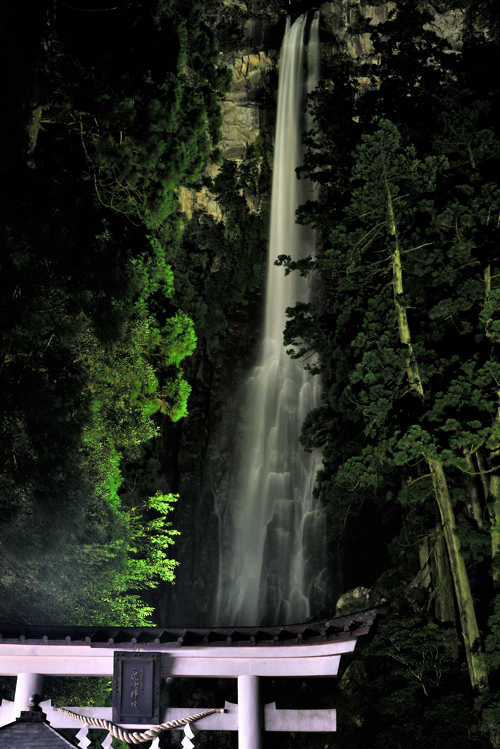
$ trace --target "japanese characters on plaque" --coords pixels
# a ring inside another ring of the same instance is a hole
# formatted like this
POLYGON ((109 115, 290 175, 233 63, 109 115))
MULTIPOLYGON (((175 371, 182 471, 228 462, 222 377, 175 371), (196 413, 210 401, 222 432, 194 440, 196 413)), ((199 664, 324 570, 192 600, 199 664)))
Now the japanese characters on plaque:
POLYGON ((130 695, 131 699, 130 706, 133 708, 137 708, 139 704, 139 697, 142 701, 144 694, 144 679, 145 669, 142 665, 140 669, 132 668, 132 671, 130 681, 130 695))
POLYGON ((114 652, 113 704, 113 720, 118 723, 153 724, 159 724, 160 659, 160 653, 128 652, 114 652))

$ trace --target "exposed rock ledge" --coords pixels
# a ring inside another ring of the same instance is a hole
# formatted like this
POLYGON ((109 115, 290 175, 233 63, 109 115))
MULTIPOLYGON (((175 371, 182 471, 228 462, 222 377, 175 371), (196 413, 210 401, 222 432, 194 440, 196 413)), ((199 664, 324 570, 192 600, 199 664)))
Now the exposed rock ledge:
MULTIPOLYGON (((276 66, 276 54, 275 50, 255 52, 255 48, 251 51, 241 50, 230 55, 221 55, 221 61, 233 70, 233 82, 232 91, 226 95, 223 105, 223 122, 221 146, 225 159, 240 161, 244 158, 248 145, 254 142, 262 127, 262 113, 257 102, 257 88, 264 72, 276 66)), ((352 0, 347 4, 339 0, 321 3, 320 10, 324 25, 353 57, 374 59, 369 34, 350 35, 347 29, 361 17, 370 17, 375 25, 387 20, 389 11, 395 7, 395 2, 388 2, 378 6, 373 6, 363 0, 352 0)), ((198 192, 181 187, 180 200, 183 212, 190 218, 194 209, 202 209, 219 220, 223 217, 213 195, 205 188, 198 192)), ((453 10, 442 13, 434 12, 433 28, 456 49, 460 45, 461 15, 459 11, 453 10)), ((249 4, 243 0, 223 0, 223 5, 237 7, 246 12, 249 4)), ((252 39, 251 25, 258 22, 259 18, 245 20, 245 39, 252 39)), ((213 178, 217 173, 218 167, 212 164, 206 172, 213 178)), ((259 210, 258 204, 253 204, 248 196, 250 210, 259 210)))
MULTIPOLYGON (((233 81, 232 90, 227 94, 223 103, 223 121, 221 146, 225 159, 240 161, 244 158, 248 145, 254 142, 261 129, 261 114, 256 98, 256 91, 264 70, 275 67, 275 53, 260 51, 259 53, 245 54, 228 60, 227 56, 223 61, 233 69, 233 81)), ((195 209, 202 209, 219 220, 223 217, 213 195, 205 188, 198 192, 181 187, 180 198, 182 211, 190 218, 195 209)), ((217 165, 209 165, 207 172, 209 176, 214 177, 218 170, 217 165)))

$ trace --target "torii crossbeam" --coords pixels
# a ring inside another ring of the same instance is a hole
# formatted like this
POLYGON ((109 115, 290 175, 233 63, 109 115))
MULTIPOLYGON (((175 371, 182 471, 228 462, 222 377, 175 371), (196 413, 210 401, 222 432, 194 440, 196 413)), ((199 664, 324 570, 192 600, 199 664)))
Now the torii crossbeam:
MULTIPOLYGON (((274 704, 262 706, 259 699, 259 680, 260 676, 281 677, 335 676, 338 672, 341 654, 353 652, 358 638, 368 633, 378 617, 387 613, 386 605, 361 612, 314 623, 276 627, 184 629, 161 628, 27 627, 0 626, 0 675, 17 675, 17 685, 14 703, 3 701, 0 710, 0 726, 14 720, 26 706, 31 695, 37 693, 42 695, 43 675, 72 676, 114 676, 114 720, 124 727, 143 728, 189 715, 191 709, 170 708, 161 715, 154 703, 158 696, 160 679, 170 677, 207 677, 238 678, 238 705, 227 703, 225 712, 212 714, 195 723, 200 730, 238 730, 240 749, 260 749, 262 731, 336 731, 336 710, 278 710, 274 704)), ((41 704, 53 728, 82 726, 66 716, 53 710, 49 701, 41 704)), ((69 708, 83 715, 111 719, 111 708, 69 708)), ((86 732, 80 732, 80 746, 87 746, 86 732)))

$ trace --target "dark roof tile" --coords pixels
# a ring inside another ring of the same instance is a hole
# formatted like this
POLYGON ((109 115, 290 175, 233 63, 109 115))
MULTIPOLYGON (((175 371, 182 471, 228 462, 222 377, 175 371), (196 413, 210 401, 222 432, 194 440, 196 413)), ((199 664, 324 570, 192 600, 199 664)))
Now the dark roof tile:
POLYGON ((69 647, 76 645, 89 644, 93 647, 114 647, 119 644, 120 649, 135 648, 136 644, 156 650, 160 644, 166 647, 184 647, 188 645, 205 645, 226 647, 259 645, 263 646, 303 644, 330 641, 340 641, 366 633, 379 616, 387 614, 388 605, 384 605, 340 617, 293 625, 257 627, 166 628, 67 627, 59 626, 20 626, 0 625, 0 642, 28 644, 65 644, 69 647))
POLYGON ((75 748, 76 744, 69 741, 45 721, 41 722, 33 722, 25 723, 20 721, 16 721, 0 728, 0 749, 21 749, 25 748, 34 749, 66 749, 69 747, 75 748))

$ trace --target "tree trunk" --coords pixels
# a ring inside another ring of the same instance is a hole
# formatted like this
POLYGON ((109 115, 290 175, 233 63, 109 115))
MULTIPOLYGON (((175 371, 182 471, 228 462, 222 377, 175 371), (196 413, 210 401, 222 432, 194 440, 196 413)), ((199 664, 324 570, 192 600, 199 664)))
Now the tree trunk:
POLYGON ((482 486, 483 488, 484 502, 487 503, 490 495, 490 490, 489 477, 486 472, 486 468, 480 451, 476 452, 476 458, 482 486))
POLYGON ((41 125, 43 110, 47 108, 40 105, 33 108, 29 131, 29 139, 27 151, 27 156, 30 157, 34 154, 41 125))
POLYGON ((400 342, 407 346, 407 356, 405 368, 411 388, 423 396, 423 389, 418 366, 412 347, 409 326, 406 311, 406 306, 401 303, 403 293, 402 270, 399 242, 390 186, 385 167, 383 152, 381 152, 385 179, 389 233, 393 239, 392 251, 393 289, 398 325, 400 342))
POLYGON ((434 537, 434 546, 432 552, 432 561, 431 573, 435 580, 435 615, 437 620, 443 623, 451 622, 456 625, 453 579, 448 559, 446 543, 442 529, 439 525, 436 529, 434 537))
MULTIPOLYGON (((489 487, 489 491, 493 500, 490 505, 491 523, 491 541, 492 567, 493 581, 496 588, 500 586, 500 561, 499 557, 500 547, 500 477, 496 471, 490 476, 489 487)), ((485 301, 487 301, 491 290, 491 267, 489 264, 484 271, 485 293, 485 301)), ((500 459, 500 445, 497 445, 495 449, 490 452, 489 459, 490 465, 496 466, 500 459)), ((486 334, 494 343, 496 338, 492 333, 490 328, 491 318, 485 322, 486 334)), ((500 409, 499 407, 494 421, 494 425, 500 424, 500 409)), ((500 390, 497 393, 500 401, 500 390)))
POLYGON ((477 472, 474 465, 472 457, 464 447, 463 451, 469 468, 469 474, 466 474, 466 481, 470 503, 470 513, 477 524, 478 528, 482 529, 484 525, 483 512, 483 508, 480 501, 478 489, 475 481, 474 474, 477 472))
MULTIPOLYGON (((458 608, 470 679, 473 687, 479 691, 487 688, 487 673, 482 657, 480 636, 466 567, 461 552, 460 542, 456 533, 456 522, 442 463, 437 460, 427 459, 431 473, 436 499, 438 504, 458 608)), ((384 172, 387 202, 388 229, 393 241, 392 252, 393 286, 400 341, 407 346, 408 354, 406 362, 406 370, 410 387, 423 396, 424 393, 417 362, 412 349, 411 340, 405 305, 401 304, 403 292, 402 269, 398 235, 390 187, 382 151, 382 164, 384 172)))
POLYGON ((428 460, 433 482, 436 497, 439 508, 458 607, 469 673, 473 687, 479 691, 484 690, 487 686, 487 671, 482 657, 480 636, 467 572, 461 552, 461 544, 456 532, 456 524, 442 463, 437 460, 428 460))
MULTIPOLYGON (((500 477, 497 472, 491 474, 489 485, 490 493, 492 500, 489 506, 491 518, 491 541, 492 567, 493 581, 495 588, 500 587, 500 477)), ((494 466, 500 459, 500 448, 490 453, 490 461, 494 466)), ((499 413, 496 420, 500 419, 499 413)))
POLYGON ((429 592, 430 599, 429 604, 433 606, 435 618, 442 623, 452 623, 456 626, 454 588, 442 529, 439 524, 435 529, 431 530, 428 536, 424 538, 419 550, 419 554, 421 569, 422 587, 429 592))

